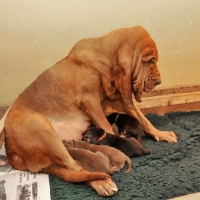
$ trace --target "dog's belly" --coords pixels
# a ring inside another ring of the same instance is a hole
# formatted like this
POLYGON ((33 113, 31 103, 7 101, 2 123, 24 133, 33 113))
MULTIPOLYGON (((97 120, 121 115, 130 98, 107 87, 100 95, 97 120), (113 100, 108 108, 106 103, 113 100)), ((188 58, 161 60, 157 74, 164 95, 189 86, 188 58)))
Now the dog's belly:
POLYGON ((83 132, 87 129, 90 124, 90 120, 88 116, 84 113, 80 111, 78 113, 76 112, 70 114, 70 115, 60 118, 53 119, 49 119, 52 125, 56 131, 59 135, 62 140, 70 140, 74 139, 77 140, 81 140, 83 132))

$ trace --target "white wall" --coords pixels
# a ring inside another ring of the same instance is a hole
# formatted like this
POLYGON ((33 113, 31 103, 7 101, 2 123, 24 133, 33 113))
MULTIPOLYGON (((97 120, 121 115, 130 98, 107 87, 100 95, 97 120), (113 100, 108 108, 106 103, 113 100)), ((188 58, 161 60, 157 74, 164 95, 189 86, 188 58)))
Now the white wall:
POLYGON ((0 105, 10 105, 22 90, 28 85, 43 71, 67 55, 73 44, 82 38, 100 36, 120 27, 129 27, 135 25, 141 25, 149 32, 156 43, 159 51, 159 60, 158 64, 162 77, 162 85, 158 87, 170 87, 178 85, 199 84, 200 68, 200 0, 139 0, 61 0, 57 1, 53 0, 1 0, 0 13, 0 105))

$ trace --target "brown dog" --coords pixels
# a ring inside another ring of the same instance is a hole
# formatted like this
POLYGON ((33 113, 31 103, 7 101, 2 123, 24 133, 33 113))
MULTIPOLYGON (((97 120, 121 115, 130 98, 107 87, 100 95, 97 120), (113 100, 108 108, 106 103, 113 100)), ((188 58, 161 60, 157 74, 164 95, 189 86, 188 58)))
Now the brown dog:
POLYGON ((67 141, 63 140, 63 144, 66 146, 74 148, 83 149, 89 150, 95 153, 97 152, 101 152, 102 153, 109 158, 112 171, 118 171, 124 167, 126 161, 128 165, 128 168, 126 172, 124 173, 127 173, 131 171, 131 168, 132 166, 130 158, 127 156, 122 152, 117 149, 113 148, 113 147, 97 145, 87 143, 87 142, 75 140, 67 141))
POLYGON ((67 181, 88 181, 87 184, 94 188, 101 195, 114 195, 117 191, 116 184, 112 182, 108 175, 103 173, 89 172, 83 169, 74 161, 66 150, 61 140, 82 139, 82 134, 88 127, 91 122, 100 127, 109 133, 112 133, 112 128, 105 116, 104 112, 108 106, 126 113, 137 118, 141 123, 144 129, 145 133, 151 136, 157 140, 165 140, 169 142, 173 142, 177 140, 176 135, 172 132, 163 133, 155 128, 140 111, 132 99, 132 94, 134 94, 136 100, 140 102, 143 91, 148 92, 152 90, 156 85, 161 83, 160 75, 156 64, 158 57, 156 46, 154 42, 146 30, 139 26, 128 28, 124 28, 113 31, 108 34, 101 37, 85 39, 78 42, 72 49, 66 57, 44 72, 20 94, 11 107, 7 115, 5 122, 5 144, 8 161, 14 169, 23 170, 28 170, 32 172, 41 172, 55 175, 67 181))

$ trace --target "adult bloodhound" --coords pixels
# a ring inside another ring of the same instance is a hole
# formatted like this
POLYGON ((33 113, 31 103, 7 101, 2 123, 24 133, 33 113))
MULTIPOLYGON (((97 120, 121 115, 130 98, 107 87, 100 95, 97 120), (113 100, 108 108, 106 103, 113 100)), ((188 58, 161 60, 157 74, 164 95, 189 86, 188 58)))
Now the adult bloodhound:
POLYGON ((49 174, 53 174, 69 182, 85 182, 96 190, 100 196, 113 195, 117 192, 117 187, 108 174, 97 172, 89 172, 80 167, 71 157, 63 145, 62 140, 82 139, 82 133, 88 128, 88 126, 92 123, 109 133, 113 133, 112 127, 108 122, 105 116, 105 111, 108 105, 116 110, 120 110, 128 114, 137 118, 142 124, 146 133, 154 138, 158 141, 163 140, 170 142, 176 142, 177 138, 173 132, 163 132, 155 128, 145 117, 138 108, 134 100, 141 102, 142 94, 143 91, 148 92, 152 90, 156 85, 161 83, 160 74, 156 64, 158 57, 156 45, 146 30, 138 25, 130 28, 122 28, 111 32, 101 37, 84 39, 77 42, 66 57, 45 71, 21 93, 11 106, 6 118, 2 134, 5 134, 5 144, 8 161, 13 168, 20 170, 28 170, 32 172, 41 172, 49 174))

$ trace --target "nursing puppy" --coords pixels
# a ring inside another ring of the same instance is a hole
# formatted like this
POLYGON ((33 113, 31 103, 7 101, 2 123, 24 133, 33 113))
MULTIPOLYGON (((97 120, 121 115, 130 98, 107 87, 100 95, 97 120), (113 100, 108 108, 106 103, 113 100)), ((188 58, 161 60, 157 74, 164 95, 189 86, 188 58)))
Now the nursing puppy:
POLYGON ((107 145, 115 148, 120 150, 121 151, 126 155, 130 157, 134 157, 146 154, 146 155, 150 153, 150 151, 142 146, 135 138, 126 138, 115 135, 114 134, 106 133, 103 129, 95 127, 91 127, 93 128, 89 128, 83 135, 83 139, 82 140, 89 143, 94 144, 107 145))
POLYGON ((122 152, 117 149, 113 148, 109 146, 97 145, 91 144, 83 141, 75 140, 71 140, 69 141, 63 140, 63 144, 67 147, 76 148, 83 150, 83 149, 93 151, 91 152, 97 153, 95 152, 100 152, 109 158, 111 169, 113 171, 118 171, 124 167, 126 161, 128 165, 128 168, 126 172, 124 173, 129 173, 131 170, 132 165, 131 162, 130 158, 127 156, 122 152))
POLYGON ((110 175, 112 175, 114 170, 111 168, 109 159, 105 155, 100 152, 95 152, 95 153, 89 150, 74 148, 67 147, 67 150, 71 157, 82 167, 87 170, 91 172, 104 172, 110 175))
POLYGON ((144 132, 143 128, 141 124, 138 119, 132 116, 125 114, 123 114, 115 112, 110 114, 106 117, 109 122, 111 125, 115 123, 118 129, 118 131, 120 136, 126 136, 124 137, 129 138, 134 137, 135 138, 141 143, 144 132))

